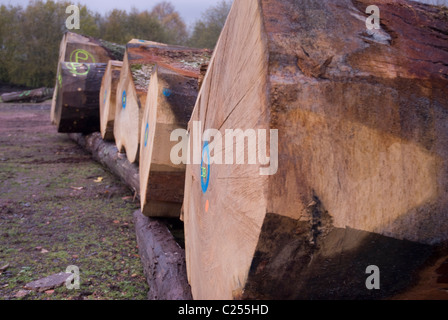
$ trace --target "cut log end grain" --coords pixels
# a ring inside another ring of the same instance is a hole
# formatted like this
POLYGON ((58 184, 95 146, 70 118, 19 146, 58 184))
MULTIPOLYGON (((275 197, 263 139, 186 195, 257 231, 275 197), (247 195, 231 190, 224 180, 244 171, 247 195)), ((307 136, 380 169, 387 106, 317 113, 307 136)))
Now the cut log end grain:
MULTIPOLYGON (((140 123, 144 105, 146 100, 147 90, 144 86, 135 87, 132 66, 129 62, 129 52, 126 52, 116 93, 116 105, 114 125, 114 136, 117 147, 121 152, 125 151, 128 159, 132 164, 138 161, 140 129, 140 123)), ((138 76, 140 83, 146 83, 149 81, 153 65, 147 63, 138 76)))
POLYGON ((177 142, 171 142, 171 133, 178 129, 186 130, 198 93, 198 79, 187 77, 161 67, 157 67, 152 75, 141 125, 140 154, 140 176, 141 206, 143 214, 153 217, 159 216, 179 218, 184 194, 185 172, 185 164, 174 165, 171 159, 171 150, 177 142), (163 202, 167 205, 162 206, 163 202))
POLYGON ((200 70, 200 66, 209 60, 211 52, 208 50, 194 49, 185 47, 168 45, 149 41, 139 40, 132 40, 127 44, 126 51, 117 91, 117 100, 121 106, 116 108, 114 128, 114 135, 117 146, 120 151, 125 151, 130 163, 138 162, 139 158, 141 129, 141 124, 144 108, 146 104, 147 94, 152 71, 156 65, 168 69, 181 75, 193 78, 199 78, 200 70))
MULTIPOLYGON (((404 5, 381 0, 381 31, 366 37, 367 1, 346 1, 324 2, 320 1, 270 0, 253 1, 235 0, 207 71, 189 126, 192 136, 196 120, 201 122, 199 135, 210 129, 217 129, 224 138, 227 130, 266 130, 278 130, 278 144, 269 146, 272 165, 278 150, 278 170, 271 176, 260 176, 261 160, 252 165, 229 165, 211 165, 206 171, 198 164, 187 165, 184 204, 187 268, 194 299, 223 299, 242 298, 273 299, 384 298, 409 286, 412 275, 427 258, 432 245, 448 239, 448 136, 447 65, 439 62, 448 60, 447 36, 439 30, 447 30, 447 21, 430 6, 408 2, 404 5), (374 291, 366 290, 366 268, 370 265, 380 265, 381 276, 390 286, 374 291)), ((224 154, 237 146, 235 141, 218 152, 224 154)))
POLYGON ((119 61, 110 60, 108 63, 105 74, 102 81, 101 89, 99 98, 100 102, 100 115, 101 133, 104 140, 110 141, 114 141, 114 123, 116 108, 116 96, 117 88, 123 63, 119 61))

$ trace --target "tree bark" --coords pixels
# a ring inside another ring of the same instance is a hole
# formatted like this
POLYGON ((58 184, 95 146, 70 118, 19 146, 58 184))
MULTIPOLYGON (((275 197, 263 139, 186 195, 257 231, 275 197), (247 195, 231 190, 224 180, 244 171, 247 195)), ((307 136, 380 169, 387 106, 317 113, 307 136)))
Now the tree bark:
POLYGON ((191 291, 186 275, 185 256, 184 250, 180 248, 169 231, 167 227, 162 221, 145 217, 139 210, 134 213, 134 219, 139 251, 147 281, 150 288, 148 295, 148 300, 192 300, 191 291))

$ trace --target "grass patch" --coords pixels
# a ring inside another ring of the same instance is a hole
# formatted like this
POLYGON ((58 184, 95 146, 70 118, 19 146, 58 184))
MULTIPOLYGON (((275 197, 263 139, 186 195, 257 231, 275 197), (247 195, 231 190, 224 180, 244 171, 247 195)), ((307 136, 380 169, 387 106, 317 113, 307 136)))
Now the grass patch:
MULTIPOLYGON (((0 267, 9 264, 9 268, 0 275, 0 299, 43 300, 76 300, 80 299, 95 300, 135 300, 146 299, 148 288, 143 272, 136 242, 132 213, 138 208, 138 204, 128 200, 131 192, 113 176, 94 161, 89 159, 84 152, 63 135, 57 135, 53 132, 36 132, 33 137, 20 131, 19 125, 15 131, 0 133, 0 141, 7 141, 0 149, 7 158, 0 162, 0 194, 0 267), (79 266, 80 272, 81 290, 69 290, 64 286, 56 289, 52 292, 32 292, 21 298, 15 296, 26 283, 43 278, 55 273, 64 272, 69 265, 79 266)), ((42 111, 42 122, 47 121, 48 111, 42 111)))

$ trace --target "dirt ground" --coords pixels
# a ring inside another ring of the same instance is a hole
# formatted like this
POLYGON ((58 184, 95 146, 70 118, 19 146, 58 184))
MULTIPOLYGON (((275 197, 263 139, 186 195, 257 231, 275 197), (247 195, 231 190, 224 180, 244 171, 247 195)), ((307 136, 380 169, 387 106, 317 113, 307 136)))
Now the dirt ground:
POLYGON ((138 254, 132 215, 138 205, 133 199, 133 194, 120 181, 91 159, 89 155, 68 138, 67 134, 58 134, 50 122, 50 101, 36 105, 26 105, 0 104, 0 299, 56 300, 65 299, 129 299, 136 300, 145 299, 148 289, 138 254), (71 264, 80 268, 80 290, 69 290, 64 286, 45 292, 23 292, 23 286, 28 283, 64 271, 71 264))

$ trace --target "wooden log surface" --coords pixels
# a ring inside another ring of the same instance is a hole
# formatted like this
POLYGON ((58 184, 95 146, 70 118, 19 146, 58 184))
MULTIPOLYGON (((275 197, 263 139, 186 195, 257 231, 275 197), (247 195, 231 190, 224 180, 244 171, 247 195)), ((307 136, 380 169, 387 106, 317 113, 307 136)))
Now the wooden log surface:
POLYGON ((102 79, 106 68, 106 64, 94 63, 79 64, 81 63, 60 62, 60 80, 54 112, 54 120, 59 133, 90 133, 99 131, 100 127, 99 99, 99 95, 102 79))
MULTIPOLYGON (((178 244, 168 228, 169 221, 147 218, 139 210, 134 213, 134 220, 138 247, 143 269, 149 286, 148 299, 153 300, 191 300, 191 290, 187 280, 185 261, 185 252, 178 244)), ((93 158, 107 168, 133 191, 138 195, 139 193, 139 170, 137 165, 130 163, 124 155, 119 153, 117 148, 114 143, 104 141, 99 132, 88 135, 77 133, 69 134, 69 137, 77 143, 88 152, 92 154, 93 158)))
POLYGON ((0 97, 3 102, 41 102, 47 100, 53 96, 53 88, 39 88, 37 89, 28 90, 17 92, 13 92, 2 94, 0 97))
POLYGON ((184 76, 168 69, 158 66, 152 74, 142 121, 140 146, 141 146, 139 166, 140 165, 141 210, 146 216, 155 217, 159 216, 166 217, 179 217, 183 201, 185 180, 185 164, 174 164, 171 159, 171 149, 178 143, 170 141, 171 133, 178 129, 186 129, 198 94, 198 79, 184 76))
POLYGON ((131 162, 135 162, 139 160, 139 145, 141 133, 141 122, 146 102, 146 98, 149 85, 150 77, 155 65, 158 65, 186 76, 198 78, 200 73, 199 71, 202 64, 208 61, 211 53, 210 50, 195 49, 186 47, 174 46, 148 41, 137 40, 134 39, 127 44, 120 80, 117 91, 117 101, 121 101, 121 107, 116 108, 115 122, 114 127, 114 134, 118 149, 126 152, 128 158, 131 162))
POLYGON ((58 66, 56 81, 51 110, 51 120, 53 124, 56 124, 55 113, 56 103, 59 87, 60 89, 60 81, 61 71, 59 67, 61 62, 84 63, 108 63, 109 60, 122 60, 124 53, 124 47, 116 44, 105 41, 100 39, 96 39, 92 37, 86 36, 71 32, 66 32, 63 37, 60 44, 58 66))
POLYGON ((185 252, 176 242, 165 224, 161 220, 153 219, 143 216, 140 210, 134 213, 134 220, 139 251, 147 281, 150 288, 148 295, 148 300, 192 300, 191 291, 186 275, 185 256, 185 252))
MULTIPOLYGON (((187 166, 184 211, 188 276, 195 299, 237 299, 241 298, 290 299, 384 298, 408 287, 412 281, 414 273, 428 258, 435 244, 448 240, 448 94, 448 65, 447 21, 442 12, 430 6, 413 2, 376 2, 381 11, 381 29, 370 32, 366 27, 368 1, 321 1, 265 0, 257 1, 235 0, 211 61, 190 122, 191 150, 195 149, 195 129, 199 137, 208 129, 217 129, 226 142, 229 136, 228 130, 264 132, 267 139, 258 139, 258 151, 265 146, 272 170, 266 170, 265 157, 258 157, 255 165, 248 165, 248 157, 258 152, 245 146, 245 164, 202 165, 196 162, 187 166), (366 290, 366 267, 377 264, 381 271, 382 290, 366 290)), ((237 149, 234 140, 219 149, 202 142, 198 149, 204 163, 208 156, 219 158, 237 149)))
POLYGON ((108 63, 102 82, 100 93, 100 127, 102 136, 104 140, 110 141, 114 141, 113 129, 114 131, 114 123, 116 108, 116 96, 117 88, 120 77, 121 70, 123 63, 119 61, 111 60, 108 63))
POLYGON ((121 152, 125 152, 129 160, 133 163, 138 160, 139 144, 138 138, 140 133, 140 121, 146 99, 147 90, 151 73, 154 65, 149 63, 147 64, 138 64, 135 66, 130 63, 129 56, 133 55, 132 48, 127 49, 124 59, 116 94, 116 99, 117 103, 114 124, 114 136, 117 147, 121 152), (134 85, 133 74, 138 85, 134 85))

